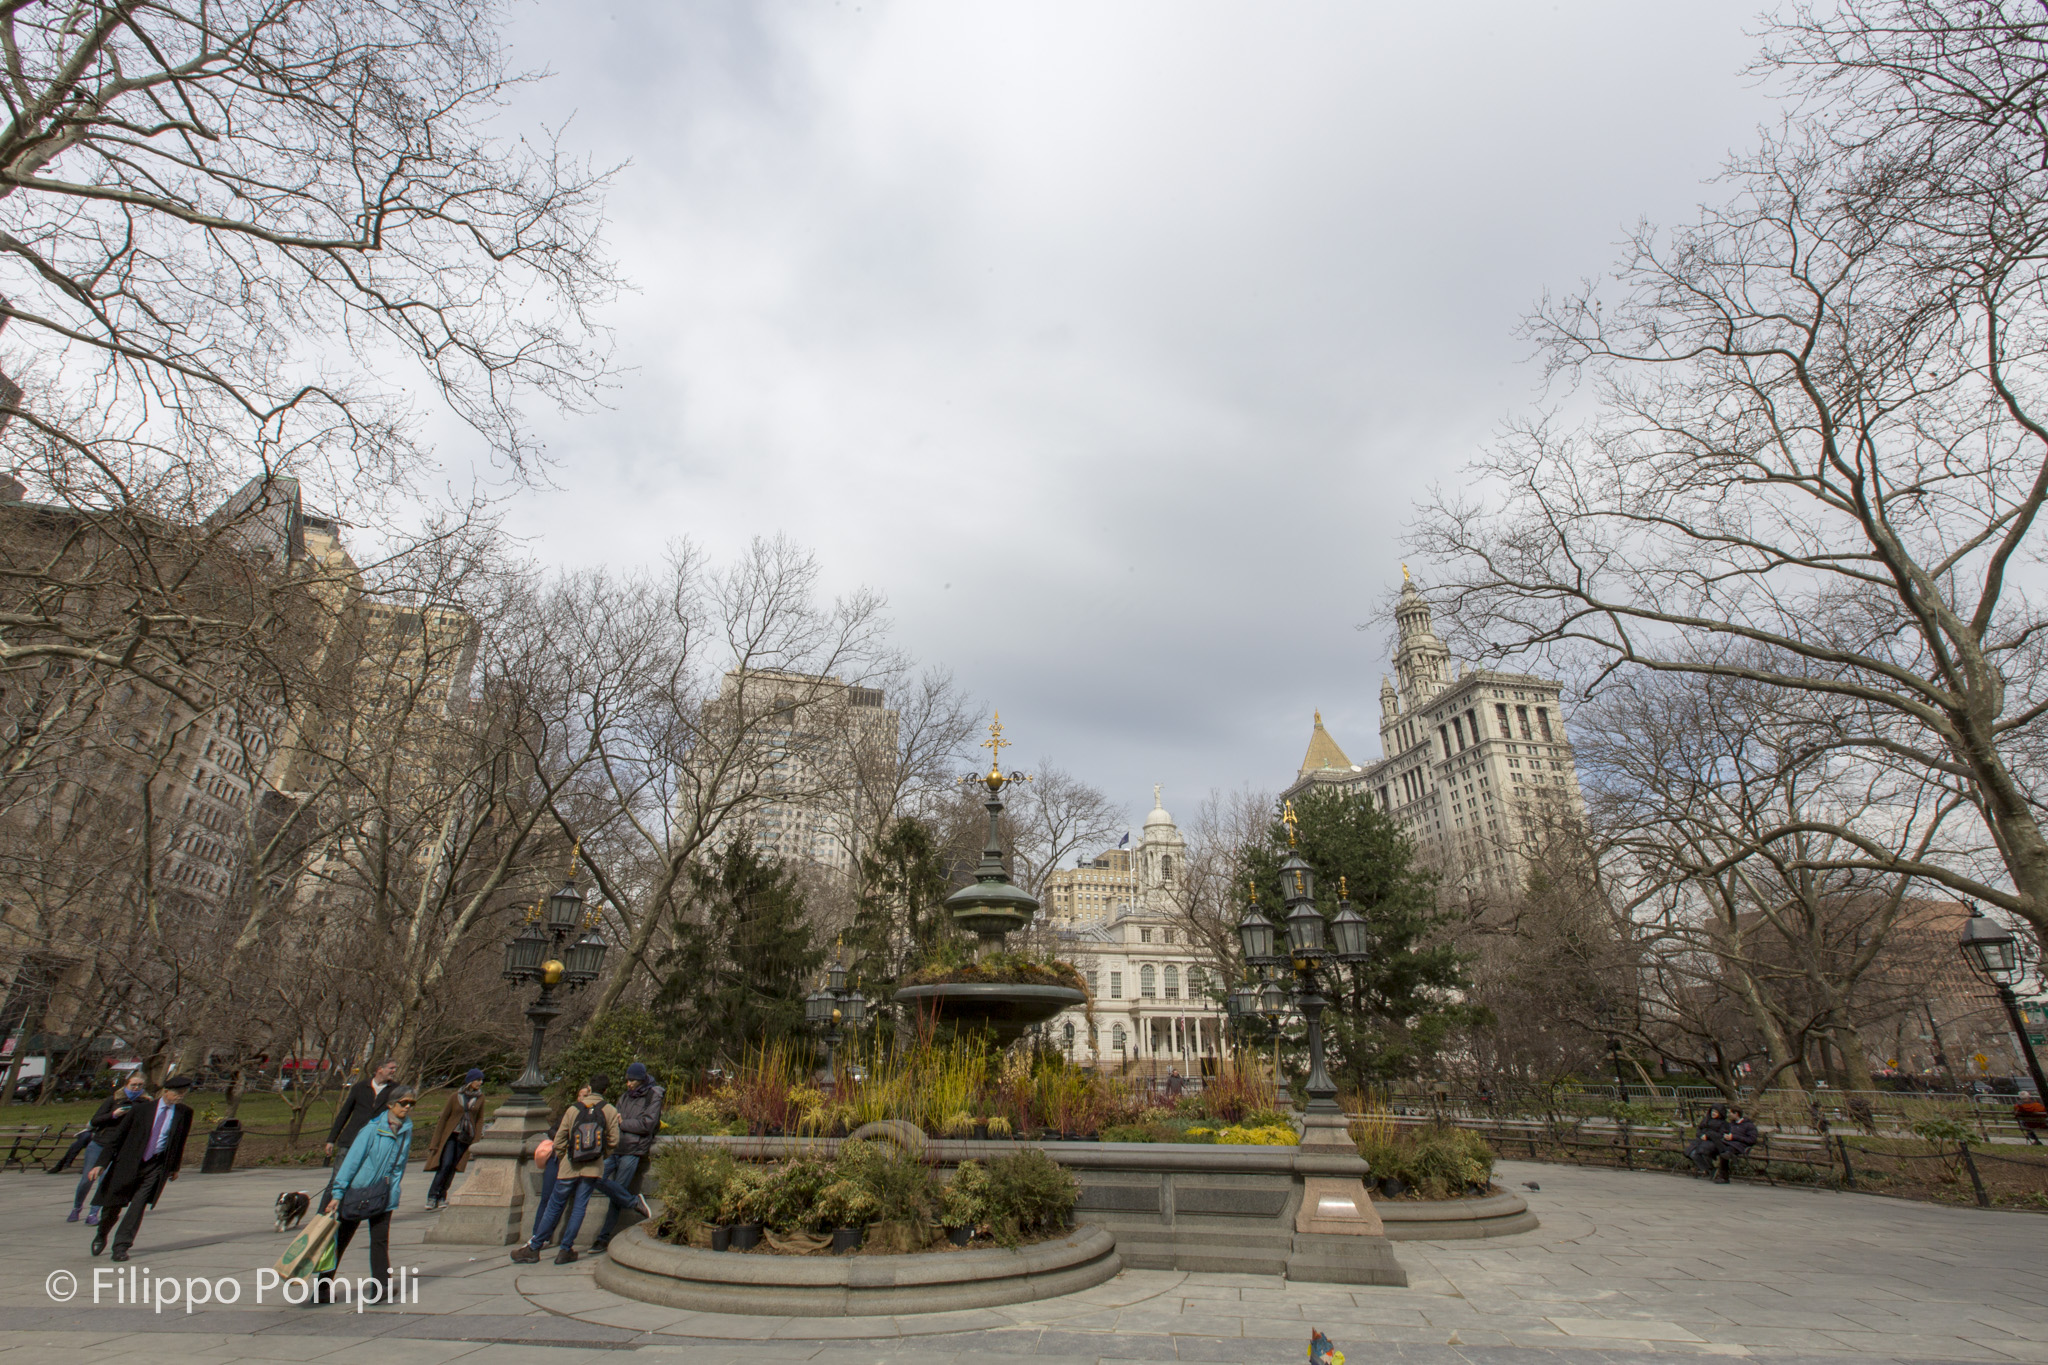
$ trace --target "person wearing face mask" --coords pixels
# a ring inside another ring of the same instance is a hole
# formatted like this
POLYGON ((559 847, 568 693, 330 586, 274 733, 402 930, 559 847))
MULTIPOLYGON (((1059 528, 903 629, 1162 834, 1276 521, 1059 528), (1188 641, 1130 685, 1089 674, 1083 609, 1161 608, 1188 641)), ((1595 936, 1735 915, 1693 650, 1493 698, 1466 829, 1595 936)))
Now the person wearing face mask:
POLYGON ((429 1212, 445 1204, 454 1176, 465 1168, 467 1150, 482 1130, 484 1072, 479 1068, 471 1068, 462 1087, 449 1097, 427 1151, 428 1168, 435 1173, 424 1205, 429 1212))

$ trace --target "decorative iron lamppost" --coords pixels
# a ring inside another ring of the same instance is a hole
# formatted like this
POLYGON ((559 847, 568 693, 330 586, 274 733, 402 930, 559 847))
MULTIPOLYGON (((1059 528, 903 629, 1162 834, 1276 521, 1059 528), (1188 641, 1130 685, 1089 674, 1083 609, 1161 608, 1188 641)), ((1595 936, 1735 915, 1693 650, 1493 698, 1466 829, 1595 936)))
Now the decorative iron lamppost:
POLYGON ((1980 972, 1994 984, 2017 1038, 2038 1098, 2048 1102, 2048 1086, 2030 1040, 2013 988, 2022 978, 2024 970, 2019 960, 2014 935, 1972 905, 1970 918, 1958 945, 1973 968, 1980 972))
POLYGON ((1283 807, 1290 852, 1280 868, 1281 891, 1287 908, 1285 953, 1277 952, 1275 928, 1252 901, 1238 927, 1247 963, 1258 968, 1292 968, 1291 993, 1277 980, 1269 981, 1262 992, 1270 1013, 1277 1016, 1288 993, 1307 1023, 1310 1052, 1307 1113, 1313 1115, 1340 1115, 1335 1086, 1326 1070, 1322 1015, 1330 1002, 1322 993, 1318 972, 1326 955, 1348 965, 1366 962, 1370 926, 1349 906, 1348 888, 1340 881, 1340 910, 1333 924, 1315 908, 1315 874, 1295 847, 1296 818, 1290 802, 1283 807), (1326 944, 1326 930, 1330 930, 1337 950, 1333 955, 1326 944))
POLYGON ((539 982, 541 992, 525 1012, 532 1028, 526 1069, 513 1085, 513 1101, 525 1107, 539 1106, 547 1079, 540 1067, 546 1028, 563 1010, 554 995, 559 985, 574 991, 598 979, 608 946, 597 930, 597 912, 586 910, 584 899, 576 886, 574 872, 581 846, 572 855, 570 871, 562 887, 542 906, 537 903, 525 917, 523 930, 506 944, 503 978, 517 985, 539 982))
POLYGON ((836 955, 817 989, 807 996, 805 1002, 806 1024, 821 1033, 827 1047, 823 1076, 828 1081, 836 1080, 835 1051, 847 1032, 857 1032, 865 1023, 869 1003, 863 995, 847 988, 847 973, 842 956, 836 955))

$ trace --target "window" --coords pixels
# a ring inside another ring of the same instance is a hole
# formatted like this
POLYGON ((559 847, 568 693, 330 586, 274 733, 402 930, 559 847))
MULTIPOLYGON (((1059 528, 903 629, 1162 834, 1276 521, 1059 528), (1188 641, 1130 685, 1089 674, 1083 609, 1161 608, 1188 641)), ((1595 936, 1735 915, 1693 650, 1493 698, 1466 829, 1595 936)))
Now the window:
POLYGON ((1141 966, 1140 975, 1140 993, 1142 998, 1152 998, 1156 996, 1156 980, 1154 967, 1149 964, 1141 966))
POLYGON ((1188 993, 1190 999, 1200 999, 1206 991, 1206 982, 1202 967, 1192 965, 1188 970, 1188 993))
POLYGON ((1141 942, 1147 944, 1152 943, 1152 936, 1153 932, 1151 928, 1141 928, 1140 933, 1141 942))
POLYGON ((1541 737, 1546 742, 1553 742, 1553 734, 1547 708, 1538 707, 1536 713, 1541 737))
POLYGON ((1467 746, 1462 718, 1454 716, 1451 721, 1452 728, 1456 737, 1458 750, 1462 752, 1467 746))
POLYGON ((1454 756, 1451 740, 1446 726, 1438 725, 1439 733, 1446 761, 1454 756))
POLYGON ((1110 999, 1123 999, 1123 973, 1119 971, 1110 971, 1110 999))
POLYGON ((1166 999, 1179 999, 1179 972, 1177 966, 1169 965, 1164 968, 1164 994, 1166 999))
POLYGON ((1519 724, 1520 737, 1526 741, 1533 739, 1530 724, 1527 706, 1517 706, 1515 710, 1519 724))
POLYGON ((1126 1045, 1126 1031, 1120 1022, 1113 1027, 1112 1037, 1113 1045, 1119 1052, 1123 1051, 1126 1045))
POLYGON ((1172 884, 1173 878, 1172 855, 1161 855, 1161 875, 1163 883, 1172 884))
POLYGON ((1098 995, 1099 991, 1098 970, 1089 970, 1085 976, 1088 993, 1092 997, 1098 995))
POLYGON ((1073 1023, 1069 1022, 1063 1025, 1063 1040, 1065 1048, 1071 1053, 1076 1037, 1076 1031, 1073 1023))

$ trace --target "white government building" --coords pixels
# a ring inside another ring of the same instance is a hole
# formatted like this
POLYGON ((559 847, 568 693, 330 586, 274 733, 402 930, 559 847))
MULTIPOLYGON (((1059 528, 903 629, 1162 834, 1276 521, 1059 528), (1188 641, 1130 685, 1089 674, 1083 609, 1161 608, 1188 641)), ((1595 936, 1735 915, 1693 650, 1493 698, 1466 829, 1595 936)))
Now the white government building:
POLYGON ((1079 1064, 1163 1078, 1175 1069, 1185 1076, 1198 1076, 1228 1052, 1223 1010, 1212 968, 1190 939, 1178 899, 1179 878, 1184 871, 1185 841, 1154 789, 1155 801, 1135 848, 1107 850, 1088 863, 1049 874, 1042 899, 1057 940, 1057 953, 1084 973, 1092 1000, 1092 1010, 1074 1009, 1055 1017, 1046 1025, 1051 1042, 1079 1064))

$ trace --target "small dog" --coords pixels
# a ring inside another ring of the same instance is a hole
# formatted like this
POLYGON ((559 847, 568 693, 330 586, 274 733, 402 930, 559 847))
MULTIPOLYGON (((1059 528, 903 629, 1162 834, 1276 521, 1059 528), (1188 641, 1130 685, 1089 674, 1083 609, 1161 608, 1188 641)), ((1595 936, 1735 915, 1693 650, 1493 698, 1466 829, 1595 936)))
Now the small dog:
POLYGON ((279 1233, 295 1227, 310 1210, 310 1198, 307 1192, 301 1191, 282 1192, 277 1198, 275 1205, 275 1225, 279 1233))

